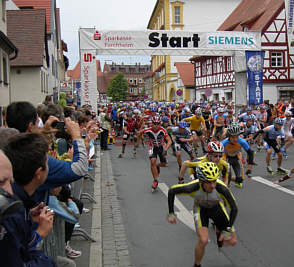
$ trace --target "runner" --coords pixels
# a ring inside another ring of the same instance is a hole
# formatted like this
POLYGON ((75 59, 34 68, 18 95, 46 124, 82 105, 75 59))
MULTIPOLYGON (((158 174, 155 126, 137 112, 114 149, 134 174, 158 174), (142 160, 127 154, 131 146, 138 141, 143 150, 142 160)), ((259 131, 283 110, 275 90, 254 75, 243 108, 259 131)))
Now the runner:
MULTIPOLYGON (((235 186, 241 188, 243 187, 244 174, 244 170, 243 165, 241 161, 242 157, 241 150, 242 148, 246 151, 248 160, 247 159, 248 164, 248 168, 246 172, 247 177, 250 179, 252 176, 251 171, 252 173, 252 166, 254 163, 253 158, 254 160, 254 154, 246 140, 240 137, 242 130, 239 123, 233 123, 227 128, 227 133, 229 137, 220 142, 224 145, 225 156, 228 162, 233 169, 236 176, 235 186)), ((231 175, 229 175, 229 183, 230 185, 231 175)))
POLYGON ((209 219, 212 219, 217 229, 217 239, 220 247, 225 245, 234 246, 237 242, 236 234, 233 225, 238 211, 236 202, 231 192, 228 188, 222 181, 218 180, 219 176, 219 171, 216 165, 211 162, 203 162, 196 169, 197 180, 191 182, 187 184, 179 185, 175 185, 170 188, 168 192, 168 197, 169 213, 167 219, 169 223, 176 224, 177 220, 174 210, 174 202, 176 194, 186 194, 194 197, 194 208, 193 206, 194 219, 198 241, 195 247, 195 267, 201 267, 201 262, 205 252, 205 249, 209 239, 209 230, 208 232, 209 219), (230 210, 230 214, 229 216, 224 205, 227 205, 230 210))
POLYGON ((277 117, 274 122, 274 125, 267 126, 266 128, 260 130, 254 135, 254 139, 260 134, 265 133, 264 138, 264 142, 266 150, 266 157, 267 171, 272 175, 274 175, 273 169, 270 165, 272 149, 276 152, 278 156, 277 165, 277 173, 282 174, 287 174, 288 172, 287 170, 282 168, 281 166, 282 162, 282 149, 281 149, 285 143, 284 139, 285 137, 284 130, 282 129, 283 125, 283 119, 277 117), (281 145, 278 145, 277 138, 281 136, 281 145))
POLYGON ((141 135, 143 134, 147 136, 149 140, 149 155, 151 170, 154 181, 152 185, 152 192, 156 189, 158 185, 158 178, 160 171, 160 167, 165 167, 167 163, 166 154, 167 156, 167 151, 170 146, 172 142, 168 134, 165 129, 160 126, 161 120, 159 116, 152 116, 152 126, 148 128, 142 130, 138 133, 141 135), (159 157, 161 163, 157 163, 157 156, 159 157), (165 145, 165 138, 167 142, 165 145))
POLYGON ((203 131, 205 134, 206 130, 206 126, 205 121, 202 115, 201 108, 197 108, 195 111, 195 115, 188 117, 183 119, 183 121, 190 122, 190 130, 192 134, 195 154, 197 157, 197 151, 198 143, 197 145, 198 139, 199 139, 201 143, 203 153, 206 153, 205 148, 205 144, 203 131))
POLYGON ((166 130, 168 134, 171 139, 172 143, 171 146, 173 151, 173 155, 176 156, 176 152, 175 143, 172 137, 172 125, 170 124, 170 120, 168 116, 164 116, 163 118, 162 116, 162 127, 166 130))
POLYGON ((294 127, 293 129, 294 123, 294 118, 292 118, 292 114, 290 111, 286 111, 285 114, 286 118, 284 121, 283 128, 285 135, 285 143, 286 143, 283 151, 282 152, 285 159, 289 158, 288 157, 286 150, 287 152, 287 150, 294 141, 294 136, 293 138, 294 131, 294 127))
POLYGON ((127 116, 126 120, 124 120, 123 125, 124 125, 123 130, 123 136, 122 147, 122 151, 118 156, 118 158, 122 158, 124 155, 127 142, 130 137, 132 143, 133 141, 134 143, 133 152, 134 158, 136 154, 137 142, 137 135, 135 129, 135 121, 133 118, 131 113, 129 112, 126 114, 127 116))
POLYGON ((200 164, 204 162, 212 162, 216 164, 221 174, 222 180, 226 185, 228 185, 228 181, 229 167, 228 163, 222 159, 221 159, 223 155, 224 149, 223 145, 218 141, 212 141, 214 142, 209 142, 207 148, 207 152, 208 152, 206 156, 199 158, 198 157, 199 161, 195 162, 192 162, 188 160, 183 163, 178 177, 179 183, 183 183, 184 181, 184 175, 187 168, 189 168, 189 171, 192 170, 189 174, 189 178, 192 175, 193 180, 197 178, 195 175, 196 167, 200 164))
POLYGON ((194 140, 193 139, 189 130, 186 129, 188 126, 186 122, 183 121, 179 122, 179 123, 178 127, 173 127, 172 130, 173 136, 175 136, 175 143, 177 162, 179 167, 179 171, 180 171, 182 163, 181 154, 181 150, 184 149, 188 155, 189 155, 191 160, 194 160, 194 156, 192 151, 192 147, 190 143, 194 140))

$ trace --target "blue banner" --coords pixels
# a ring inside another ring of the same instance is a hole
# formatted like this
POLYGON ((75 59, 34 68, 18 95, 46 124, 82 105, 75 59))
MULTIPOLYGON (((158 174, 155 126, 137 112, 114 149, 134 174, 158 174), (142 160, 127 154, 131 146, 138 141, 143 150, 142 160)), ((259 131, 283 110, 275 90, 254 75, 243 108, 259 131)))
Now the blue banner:
POLYGON ((249 97, 249 105, 252 104, 259 105, 263 103, 263 77, 264 55, 264 51, 247 51, 245 52, 246 58, 246 62, 248 79, 249 97))

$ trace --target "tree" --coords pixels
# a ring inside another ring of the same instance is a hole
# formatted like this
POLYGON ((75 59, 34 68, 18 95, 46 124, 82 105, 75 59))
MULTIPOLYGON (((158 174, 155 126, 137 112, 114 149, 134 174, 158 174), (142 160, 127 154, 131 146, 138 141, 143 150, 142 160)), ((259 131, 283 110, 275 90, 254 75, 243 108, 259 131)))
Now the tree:
POLYGON ((112 98, 112 101, 116 101, 125 100, 127 96, 129 85, 128 87, 128 82, 124 77, 122 73, 119 73, 116 75, 111 79, 107 89, 107 96, 112 98))

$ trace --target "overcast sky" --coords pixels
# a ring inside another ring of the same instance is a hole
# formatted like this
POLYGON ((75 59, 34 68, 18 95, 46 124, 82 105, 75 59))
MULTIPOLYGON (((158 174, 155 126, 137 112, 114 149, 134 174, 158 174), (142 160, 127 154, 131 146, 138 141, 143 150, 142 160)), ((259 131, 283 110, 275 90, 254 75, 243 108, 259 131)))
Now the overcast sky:
MULTIPOLYGON (((78 28, 94 27, 100 30, 146 30, 148 23, 157 0, 76 0, 57 0, 57 7, 60 8, 61 26, 61 32, 62 38, 67 44, 68 48, 68 52, 64 54, 69 58, 70 65, 69 69, 73 68, 79 60, 78 28)), ((150 57, 131 57, 133 56, 124 57, 98 56, 95 58, 102 60, 102 64, 106 60, 113 60, 117 63, 133 64, 137 63, 148 64, 150 63, 150 57)))

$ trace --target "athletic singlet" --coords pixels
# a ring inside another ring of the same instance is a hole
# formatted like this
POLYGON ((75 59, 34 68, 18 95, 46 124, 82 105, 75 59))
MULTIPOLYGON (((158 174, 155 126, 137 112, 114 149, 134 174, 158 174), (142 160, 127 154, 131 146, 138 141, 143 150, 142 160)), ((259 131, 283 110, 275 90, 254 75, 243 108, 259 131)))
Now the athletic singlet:
POLYGON ((216 180, 216 188, 210 193, 205 192, 198 179, 189 183, 183 184, 174 185, 170 187, 168 201, 169 209, 169 213, 174 213, 174 199, 176 194, 183 194, 191 196, 194 200, 194 206, 193 210, 196 211, 197 207, 206 208, 212 208, 216 206, 222 201, 226 206, 230 208, 231 212, 230 213, 230 225, 233 225, 237 214, 237 207, 235 199, 230 191, 224 183, 220 180, 216 180))
POLYGON ((196 115, 183 119, 185 121, 190 122, 190 130, 199 131, 201 128, 201 123, 203 123, 204 125, 205 121, 204 118, 202 116, 198 117, 196 115))
POLYGON ((230 143, 229 138, 227 138, 221 141, 222 145, 223 144, 225 151, 224 151, 226 155, 232 157, 237 156, 239 152, 240 152, 242 148, 247 152, 250 148, 250 147, 247 141, 244 139, 240 137, 238 137, 238 141, 237 144, 234 144, 230 143))
POLYGON ((275 125, 271 125, 263 129, 264 133, 265 131, 265 135, 264 139, 276 140, 279 135, 282 138, 286 137, 285 136, 284 131, 283 129, 279 130, 278 130, 273 126, 275 125))
POLYGON ((166 130, 164 128, 160 127, 156 132, 151 127, 142 130, 142 133, 148 137, 149 141, 149 146, 152 147, 156 147, 163 146, 164 144, 164 139, 168 138, 168 134, 166 130))

